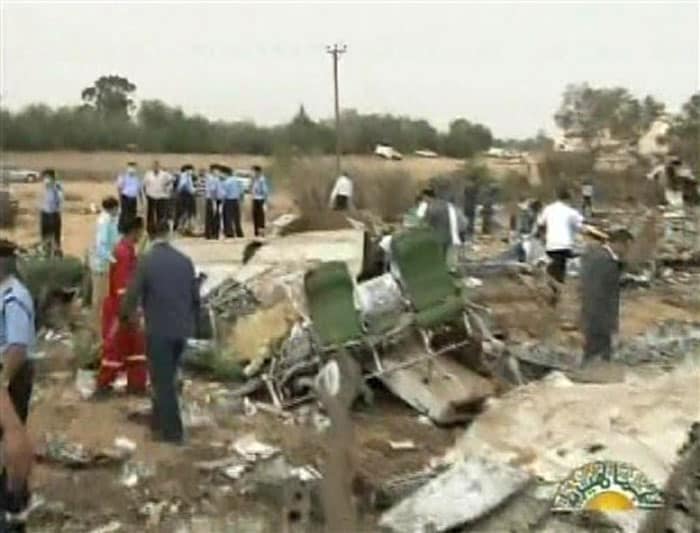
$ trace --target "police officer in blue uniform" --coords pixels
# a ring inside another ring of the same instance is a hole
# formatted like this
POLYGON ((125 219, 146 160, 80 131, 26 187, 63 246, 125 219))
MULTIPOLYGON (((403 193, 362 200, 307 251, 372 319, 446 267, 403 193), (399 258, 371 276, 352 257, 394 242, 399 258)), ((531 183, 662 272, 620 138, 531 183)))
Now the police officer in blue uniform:
POLYGON ((33 384, 33 374, 32 353, 35 342, 35 315, 32 297, 27 289, 16 276, 15 254, 16 248, 14 244, 0 239, 0 426, 4 459, 0 476, 0 532, 25 532, 25 526, 17 517, 29 504, 29 494, 27 480, 31 467, 33 454, 26 430, 26 422, 33 384))

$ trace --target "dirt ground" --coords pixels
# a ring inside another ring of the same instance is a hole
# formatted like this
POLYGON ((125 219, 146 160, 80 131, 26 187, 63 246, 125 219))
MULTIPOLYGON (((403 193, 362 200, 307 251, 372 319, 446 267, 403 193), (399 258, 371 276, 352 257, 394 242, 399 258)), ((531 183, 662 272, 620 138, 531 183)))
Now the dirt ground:
MULTIPOLYGON (((180 449, 152 442, 149 429, 126 418, 130 409, 142 401, 122 396, 102 403, 81 400, 75 390, 72 374, 51 373, 40 376, 30 418, 30 428, 39 445, 47 433, 60 433, 94 451, 110 446, 118 435, 130 438, 137 446, 134 459, 155 467, 155 477, 144 481, 137 491, 119 485, 119 470, 113 467, 72 470, 61 466, 38 464, 32 486, 48 503, 32 520, 45 531, 60 531, 58 524, 64 524, 68 531, 85 531, 116 519, 125 525, 122 531, 176 531, 165 523, 147 528, 138 512, 146 501, 168 501, 180 506, 180 515, 204 513, 221 516, 255 508, 259 503, 252 496, 225 489, 231 484, 196 470, 195 461, 225 457, 227 445, 240 436, 253 432, 259 440, 281 447, 289 461, 296 465, 313 465, 322 470, 324 459, 331 452, 311 423, 287 424, 274 415, 259 412, 253 416, 229 411, 212 427, 193 431, 187 447, 180 449)), ((354 466, 365 486, 376 487, 396 476, 422 469, 434 457, 442 457, 465 427, 439 428, 423 422, 413 411, 379 388, 375 406, 354 412, 355 441, 354 466), (403 451, 393 450, 388 441, 412 440, 416 449, 403 451)), ((493 309, 496 325, 514 340, 549 339, 564 342, 578 349, 581 338, 576 330, 577 312, 576 281, 568 284, 559 309, 554 310, 516 279, 475 291, 475 295, 493 309)), ((638 334, 666 319, 699 320, 700 310, 678 296, 693 290, 688 285, 671 290, 667 287, 626 291, 622 302, 621 335, 626 337, 638 334)), ((82 258, 92 241, 96 216, 93 209, 105 195, 114 193, 112 181, 72 179, 65 182, 64 251, 82 258)), ((80 165, 80 171, 99 175, 116 172, 131 154, 9 154, 5 157, 16 164, 41 167, 50 165, 70 171, 72 165, 80 165)), ((38 241, 37 205, 41 184, 12 186, 20 201, 20 218, 13 230, 0 230, 0 234, 28 246, 38 241)), ((185 403, 206 402, 210 388, 217 386, 195 378, 186 386, 185 403)), ((293 209, 289 196, 282 192, 273 201, 271 217, 293 209)), ((454 161, 417 160, 403 163, 419 165, 426 174, 437 164, 449 167, 454 161)), ((479 243, 488 251, 502 250, 505 246, 498 236, 479 243)), ((187 156, 157 155, 165 166, 173 166, 187 160, 187 156)), ((223 158, 236 166, 267 161, 223 158)), ((192 156, 196 164, 207 164, 209 156, 192 156)), ((141 156, 142 167, 154 156, 141 156)), ((371 164, 386 164, 372 159, 371 164)))

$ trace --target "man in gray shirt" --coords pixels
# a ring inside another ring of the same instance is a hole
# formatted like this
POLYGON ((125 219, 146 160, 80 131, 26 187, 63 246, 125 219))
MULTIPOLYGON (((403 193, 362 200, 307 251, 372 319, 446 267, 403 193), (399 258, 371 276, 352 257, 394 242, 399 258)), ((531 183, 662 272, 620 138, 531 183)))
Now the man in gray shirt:
POLYGON ((167 242, 168 226, 165 220, 156 225, 152 247, 140 261, 135 277, 127 292, 120 315, 123 321, 133 320, 138 304, 142 306, 145 319, 146 347, 152 390, 153 413, 152 426, 157 439, 182 445, 184 437, 177 396, 176 378, 186 340, 194 334, 195 320, 199 307, 199 290, 192 261, 167 242))

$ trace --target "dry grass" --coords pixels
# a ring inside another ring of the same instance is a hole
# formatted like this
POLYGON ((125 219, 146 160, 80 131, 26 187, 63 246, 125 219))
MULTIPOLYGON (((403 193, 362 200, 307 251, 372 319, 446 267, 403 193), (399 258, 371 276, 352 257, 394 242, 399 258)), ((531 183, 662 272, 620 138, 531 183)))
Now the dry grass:
MULTIPOLYGON (((28 152, 4 151, 1 161, 29 168, 55 168, 63 179, 94 180, 114 179, 115 175, 122 170, 127 161, 135 160, 141 170, 148 169, 156 159, 165 168, 178 168, 185 163, 191 163, 197 168, 203 168, 214 162, 220 162, 235 168, 248 168, 254 164, 258 164, 269 170, 274 183, 285 183, 294 176, 283 175, 286 168, 276 168, 274 157, 246 155, 146 153, 114 152, 101 151, 95 152, 61 151, 28 152)), ((424 180, 435 175, 452 171, 461 164, 461 160, 446 158, 430 158, 408 157, 402 161, 388 161, 372 156, 350 155, 343 158, 343 165, 353 169, 359 174, 365 173, 372 175, 388 169, 398 170, 409 174, 419 180, 424 180)), ((333 156, 319 156, 312 159, 320 165, 333 168, 334 162, 333 156)))

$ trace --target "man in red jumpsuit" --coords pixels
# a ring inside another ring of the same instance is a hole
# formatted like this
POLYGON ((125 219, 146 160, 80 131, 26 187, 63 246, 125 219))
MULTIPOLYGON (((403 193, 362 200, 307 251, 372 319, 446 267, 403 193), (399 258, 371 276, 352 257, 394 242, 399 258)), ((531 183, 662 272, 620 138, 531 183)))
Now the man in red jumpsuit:
POLYGON ((121 371, 127 371, 127 392, 141 394, 146 393, 147 379, 147 371, 145 351, 145 340, 143 331, 137 323, 120 323, 119 314, 122 299, 136 271, 137 263, 136 247, 144 231, 143 217, 134 217, 123 227, 124 235, 115 248, 113 255, 116 260, 110 265, 108 294, 103 303, 102 326, 103 349, 100 369, 97 382, 99 395, 109 392, 113 383, 121 371))

